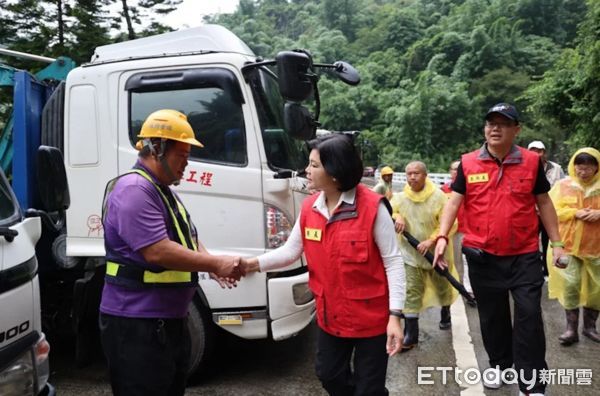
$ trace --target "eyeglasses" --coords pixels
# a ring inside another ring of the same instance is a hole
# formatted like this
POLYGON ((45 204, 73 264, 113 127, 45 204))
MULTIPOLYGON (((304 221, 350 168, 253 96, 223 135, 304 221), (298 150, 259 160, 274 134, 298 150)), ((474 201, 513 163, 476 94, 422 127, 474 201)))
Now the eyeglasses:
POLYGON ((517 124, 513 122, 507 121, 509 122, 494 122, 486 121, 485 126, 487 128, 493 129, 493 128, 497 127, 501 129, 504 129, 516 126, 517 124))

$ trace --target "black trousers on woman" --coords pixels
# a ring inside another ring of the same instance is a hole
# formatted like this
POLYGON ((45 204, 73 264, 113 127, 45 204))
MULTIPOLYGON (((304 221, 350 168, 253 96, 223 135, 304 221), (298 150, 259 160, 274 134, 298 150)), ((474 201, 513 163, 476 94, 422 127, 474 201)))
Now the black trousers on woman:
POLYGON ((352 396, 367 395, 380 396, 389 395, 385 386, 388 357, 386 350, 387 335, 383 334, 379 336, 364 338, 344 338, 333 336, 318 328, 317 340, 316 373, 324 388, 331 396, 352 396), (353 367, 353 373, 350 365, 353 351, 354 352, 353 367))

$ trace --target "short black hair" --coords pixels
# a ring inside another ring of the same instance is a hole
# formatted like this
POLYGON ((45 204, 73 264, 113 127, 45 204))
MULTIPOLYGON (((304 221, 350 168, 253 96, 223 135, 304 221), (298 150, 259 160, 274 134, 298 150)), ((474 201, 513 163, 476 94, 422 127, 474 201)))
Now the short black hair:
POLYGON ((315 149, 319 151, 321 163, 328 174, 337 180, 340 186, 339 190, 343 192, 350 190, 358 185, 362 179, 363 169, 363 163, 358 151, 354 145, 351 137, 341 134, 333 134, 322 136, 307 143, 310 150, 315 149))
POLYGON ((593 156, 587 153, 583 152, 579 154, 574 158, 574 165, 592 165, 599 166, 597 159, 593 156))

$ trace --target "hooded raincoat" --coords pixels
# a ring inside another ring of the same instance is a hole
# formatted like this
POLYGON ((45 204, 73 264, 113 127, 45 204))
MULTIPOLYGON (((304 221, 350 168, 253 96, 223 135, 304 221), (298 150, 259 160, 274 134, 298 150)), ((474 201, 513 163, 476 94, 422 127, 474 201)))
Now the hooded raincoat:
POLYGON ((561 239, 565 244, 565 250, 569 258, 567 269, 558 269, 552 263, 551 248, 547 258, 549 273, 549 297, 558 299, 562 306, 566 309, 572 309, 582 306, 600 310, 600 220, 593 222, 580 220, 575 217, 577 211, 586 208, 600 211, 600 169, 589 182, 585 183, 576 176, 574 161, 575 157, 581 153, 591 154, 600 164, 600 152, 593 148, 582 148, 573 155, 568 166, 569 177, 561 180, 555 184, 549 193, 557 212, 561 239))
MULTIPOLYGON (((431 264, 414 248, 407 241, 400 233, 398 239, 405 263, 406 283, 406 300, 404 312, 408 314, 414 314, 433 306, 446 306, 452 304, 459 294, 443 276, 438 275, 433 269, 431 264)), ((394 219, 399 215, 404 219, 407 231, 420 241, 436 238, 439 233, 439 223, 443 208, 448 199, 446 195, 427 178, 423 189, 418 192, 413 191, 407 183, 404 188, 403 192, 394 194, 391 201, 394 219)), ((449 265, 449 271, 455 278, 459 278, 453 262, 453 255, 452 246, 449 244, 444 257, 449 265)))

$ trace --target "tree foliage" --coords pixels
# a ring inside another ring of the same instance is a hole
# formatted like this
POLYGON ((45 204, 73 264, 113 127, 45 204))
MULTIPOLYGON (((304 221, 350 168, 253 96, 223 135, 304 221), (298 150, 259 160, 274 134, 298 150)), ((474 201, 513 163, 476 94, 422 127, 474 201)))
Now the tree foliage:
MULTIPOLYGON (((600 2, 591 0, 241 0, 234 14, 205 16, 205 22, 223 24, 246 42, 258 56, 273 58, 279 51, 300 48, 309 49, 316 62, 349 61, 360 71, 362 79, 360 86, 350 87, 322 72, 320 88, 322 106, 321 121, 326 128, 342 130, 361 130, 365 163, 370 166, 385 163, 401 167, 412 159, 422 159, 434 170, 445 170, 452 159, 482 144, 483 113, 500 100, 516 103, 524 118, 521 142, 536 138, 545 141, 551 155, 564 163, 572 151, 582 145, 600 145, 600 2)), ((161 17, 178 6, 182 0, 0 0, 0 45, 18 50, 51 56, 66 54, 81 62, 88 61, 95 46, 167 31, 169 27, 161 24, 161 17)))
MULTIPOLYGON (((96 46, 165 32, 173 30, 159 21, 163 16, 175 10, 182 0, 45 0, 41 1, 29 0, 0 0, 0 46, 23 52, 52 57, 64 55, 71 57, 78 63, 89 61, 96 46)), ((44 66, 30 61, 12 59, 8 62, 15 67, 35 71, 44 66)))
POLYGON ((600 99, 598 88, 598 11, 597 2, 581 0, 372 0, 322 1, 242 0, 235 14, 210 17, 207 21, 225 25, 249 43, 257 54, 271 59, 278 51, 293 48, 310 48, 316 62, 329 62, 341 59, 351 61, 361 74, 362 82, 358 87, 347 87, 326 74, 321 78, 322 122, 325 128, 363 131, 365 163, 372 165, 387 163, 401 167, 413 159, 425 160, 433 170, 445 170, 452 159, 482 144, 482 116, 490 106, 501 101, 514 102, 522 112, 525 121, 521 140, 542 139, 561 160, 567 155, 559 150, 563 141, 572 142, 572 148, 584 143, 590 144, 600 121, 597 111, 600 107, 588 105, 600 99), (560 112, 555 108, 566 105, 560 112))
POLYGON ((549 125, 553 127, 555 137, 558 144, 565 140, 570 152, 582 146, 600 147, 600 2, 589 0, 588 5, 588 12, 586 18, 580 26, 576 39, 577 44, 575 48, 565 48, 560 57, 553 67, 546 71, 543 79, 530 87, 525 96, 530 102, 530 109, 538 126, 542 128, 549 125))

